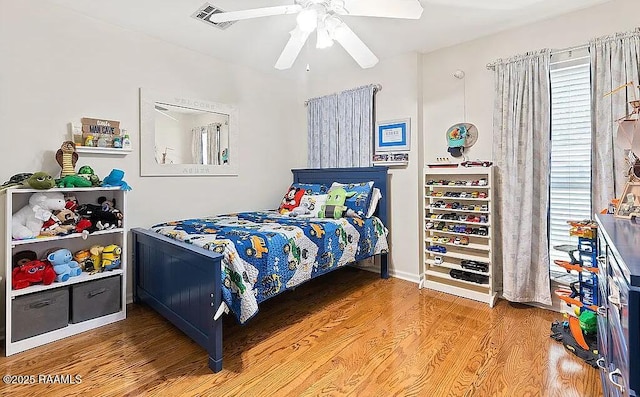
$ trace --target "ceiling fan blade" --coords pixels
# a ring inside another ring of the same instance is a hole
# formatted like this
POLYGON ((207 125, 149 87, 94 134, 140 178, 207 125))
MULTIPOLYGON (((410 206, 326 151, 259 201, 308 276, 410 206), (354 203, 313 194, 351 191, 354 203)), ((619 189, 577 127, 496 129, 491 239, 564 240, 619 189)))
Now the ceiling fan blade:
POLYGON ((273 7, 259 8, 247 10, 236 11, 216 13, 212 14, 208 19, 212 22, 217 23, 247 19, 269 16, 291 14, 297 13, 302 10, 301 5, 295 5, 277 6, 273 7))
POLYGON ((498 10, 511 10, 523 8, 542 1, 543 0, 487 0, 483 1, 471 0, 424 0, 428 3, 437 4, 445 6, 467 8, 481 9, 498 10))
POLYGON ((381 17, 394 18, 415 19, 419 19, 423 13, 423 8, 418 0, 345 0, 344 12, 337 12, 340 14, 358 16, 381 17))
POLYGON ((299 54, 302 48, 306 42, 311 32, 301 30, 297 25, 296 28, 290 32, 290 38, 275 65, 275 68, 281 70, 288 69, 292 66, 299 54))
POLYGON ((333 31, 333 39, 337 41, 353 58, 362 68, 368 68, 372 67, 378 63, 378 58, 373 53, 365 44, 344 22, 340 21, 340 23, 333 31))

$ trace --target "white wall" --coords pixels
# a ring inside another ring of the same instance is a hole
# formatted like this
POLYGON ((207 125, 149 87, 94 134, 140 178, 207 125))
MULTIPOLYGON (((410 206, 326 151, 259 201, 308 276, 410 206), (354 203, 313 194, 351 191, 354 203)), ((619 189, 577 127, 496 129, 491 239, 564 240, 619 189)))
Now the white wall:
MULTIPOLYGON (((307 78, 305 86, 306 98, 310 98, 329 94, 343 90, 373 83, 382 84, 382 90, 376 94, 376 118, 380 121, 411 117, 412 144, 409 165, 403 168, 392 168, 390 172, 390 224, 391 236, 389 240, 391 256, 390 261, 390 272, 394 276, 418 282, 419 247, 418 243, 419 227, 417 209, 418 188, 416 178, 419 167, 418 155, 420 147, 415 138, 420 134, 418 121, 419 57, 418 53, 410 53, 382 61, 372 69, 361 69, 355 64, 350 68, 341 68, 329 74, 315 74, 313 67, 307 78)), ((306 157, 298 161, 306 161, 306 157)))
POLYGON ((430 162, 439 157, 447 155, 445 133, 452 124, 463 121, 464 87, 466 83, 466 121, 476 124, 479 131, 479 140, 468 154, 471 159, 492 159, 493 73, 486 69, 486 65, 500 58, 505 58, 543 48, 560 49, 587 44, 589 39, 619 32, 631 30, 640 25, 640 11, 637 0, 615 0, 596 7, 586 9, 497 34, 423 55, 423 83, 425 150, 425 161, 430 162), (456 79, 452 74, 459 69, 466 73, 464 81, 456 79))
POLYGON ((235 211, 276 207, 292 178, 290 169, 294 163, 286 155, 300 146, 292 132, 301 124, 305 113, 292 112, 297 97, 296 86, 288 80, 281 80, 244 67, 219 62, 207 56, 40 1, 32 0, 0 0, 0 128, 4 142, 0 147, 2 163, 1 181, 19 172, 47 171, 56 177, 60 170, 53 156, 63 140, 69 139, 67 124, 84 116, 118 120, 131 134, 134 152, 126 157, 105 157, 81 155, 78 165, 90 164, 102 178, 114 167, 125 170, 125 179, 134 189, 128 196, 128 227, 146 227, 163 220, 235 211), (159 178, 139 176, 139 87, 149 88, 179 96, 237 105, 239 112, 240 147, 232 149, 239 153, 239 177, 183 177, 159 178))

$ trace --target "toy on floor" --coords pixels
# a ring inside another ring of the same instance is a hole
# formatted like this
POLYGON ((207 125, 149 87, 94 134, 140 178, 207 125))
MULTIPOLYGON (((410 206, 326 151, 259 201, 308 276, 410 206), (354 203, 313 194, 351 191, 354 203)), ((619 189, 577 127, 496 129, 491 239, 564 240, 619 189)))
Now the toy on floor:
POLYGON ((44 172, 37 172, 27 179, 28 184, 32 189, 44 190, 52 188, 55 186, 55 181, 52 176, 44 172))
POLYGON ((33 193, 29 199, 29 204, 23 207, 12 215, 12 237, 15 239, 24 239, 33 238, 39 235, 45 221, 49 220, 54 210, 61 210, 65 208, 64 194, 57 192, 48 192, 46 193, 33 193))
POLYGON ((123 179, 124 175, 124 171, 117 169, 113 169, 108 176, 103 179, 102 186, 105 187, 111 187, 109 186, 119 187, 123 190, 128 191, 132 189, 123 179))
POLYGON ((61 146, 56 153, 56 160, 62 169, 60 176, 62 179, 66 176, 72 175, 76 174, 75 170, 75 166, 78 159, 78 155, 76 151, 76 145, 71 141, 64 141, 61 146))
POLYGON ((52 284, 56 277, 56 273, 50 263, 38 260, 32 260, 13 268, 11 278, 13 290, 25 288, 33 284, 42 282, 44 285, 48 285, 52 284))
POLYGON ((76 261, 72 260, 72 253, 67 249, 59 249, 47 255, 47 260, 53 265, 53 269, 57 275, 56 277, 56 281, 61 282, 67 281, 71 277, 79 276, 82 272, 82 270, 76 261))

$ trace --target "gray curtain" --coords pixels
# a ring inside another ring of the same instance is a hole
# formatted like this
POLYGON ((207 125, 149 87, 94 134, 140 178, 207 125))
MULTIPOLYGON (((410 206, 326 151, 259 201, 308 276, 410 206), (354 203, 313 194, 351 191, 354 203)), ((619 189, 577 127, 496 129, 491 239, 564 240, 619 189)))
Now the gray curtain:
POLYGON ((634 99, 634 89, 637 95, 637 86, 640 82, 640 28, 632 32, 622 33, 591 40, 589 44, 591 60, 592 90, 592 108, 593 154, 592 161, 593 211, 599 211, 607 206, 611 199, 618 197, 622 194, 626 179, 624 175, 626 170, 624 148, 617 147, 614 143, 618 127, 617 120, 631 112, 628 101, 634 99), (624 84, 631 81, 635 82, 634 86, 605 97, 605 94, 624 84))
POLYGON ((338 145, 338 94, 333 94, 326 96, 312 99, 308 101, 307 108, 308 138, 308 166, 311 168, 327 168, 336 166, 338 153, 337 149, 338 145))
POLYGON ((503 297, 514 302, 535 302, 551 305, 547 229, 550 153, 550 50, 543 50, 495 63, 495 79, 494 128, 493 136, 496 165, 496 216, 493 220, 495 241, 503 242, 495 257, 502 267, 503 297))
POLYGON ((308 165, 312 168, 345 167, 362 167, 371 165, 373 134, 374 85, 370 85, 318 98, 310 99, 308 103, 308 165))
POLYGON ((192 155, 194 164, 202 164, 203 160, 202 143, 202 129, 207 127, 195 127, 191 129, 192 133, 192 155))

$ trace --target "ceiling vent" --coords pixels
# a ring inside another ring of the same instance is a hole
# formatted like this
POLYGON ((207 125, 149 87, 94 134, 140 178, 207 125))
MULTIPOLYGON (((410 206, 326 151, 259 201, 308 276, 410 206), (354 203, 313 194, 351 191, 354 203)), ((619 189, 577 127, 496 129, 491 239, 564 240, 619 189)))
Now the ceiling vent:
POLYGON ((207 23, 220 29, 226 29, 238 21, 232 21, 217 23, 209 21, 210 16, 217 13, 221 13, 226 12, 215 6, 208 3, 204 3, 192 16, 192 17, 207 23))

